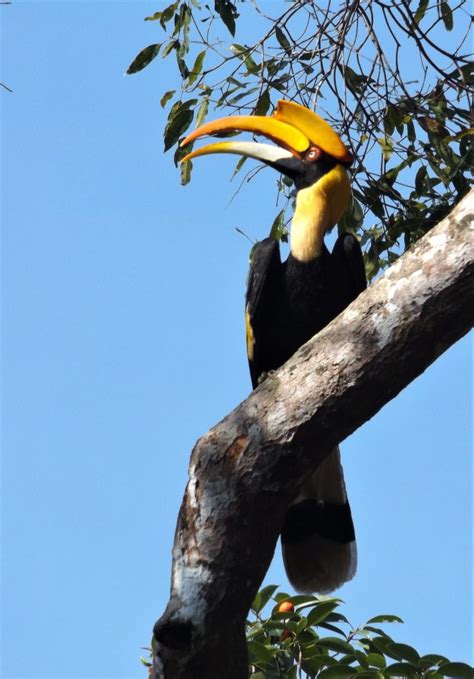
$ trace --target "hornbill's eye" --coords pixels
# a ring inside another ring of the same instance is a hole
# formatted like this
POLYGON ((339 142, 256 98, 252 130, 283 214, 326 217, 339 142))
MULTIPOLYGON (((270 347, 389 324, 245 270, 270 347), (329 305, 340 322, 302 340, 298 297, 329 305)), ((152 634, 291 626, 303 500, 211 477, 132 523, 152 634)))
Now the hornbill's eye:
POLYGON ((305 161, 310 163, 314 162, 320 158, 322 153, 320 148, 316 146, 311 146, 308 150, 305 155, 305 161))

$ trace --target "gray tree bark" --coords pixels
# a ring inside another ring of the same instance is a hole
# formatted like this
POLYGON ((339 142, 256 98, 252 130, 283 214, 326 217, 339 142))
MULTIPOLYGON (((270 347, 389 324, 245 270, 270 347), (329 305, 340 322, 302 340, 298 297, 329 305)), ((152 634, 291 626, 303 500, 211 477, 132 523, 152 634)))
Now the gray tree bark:
POLYGON ((352 303, 341 315, 301 348, 283 367, 264 381, 247 399, 196 443, 191 457, 188 482, 178 519, 173 552, 171 598, 165 611, 154 627, 154 659, 156 676, 162 679, 243 679, 248 676, 244 623, 248 610, 271 561, 287 507, 305 477, 310 474, 329 451, 382 408, 472 326, 474 294, 473 275, 473 190, 448 216, 396 262, 387 272, 352 303))

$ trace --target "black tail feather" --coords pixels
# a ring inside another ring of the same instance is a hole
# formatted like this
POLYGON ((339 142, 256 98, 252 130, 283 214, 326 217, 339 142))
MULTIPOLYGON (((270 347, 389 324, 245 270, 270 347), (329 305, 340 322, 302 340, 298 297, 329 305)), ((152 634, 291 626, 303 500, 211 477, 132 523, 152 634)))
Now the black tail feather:
POLYGON ((306 482, 294 503, 290 506, 286 515, 281 537, 284 562, 289 580, 297 591, 327 593, 339 587, 354 576, 357 563, 357 555, 354 529, 349 502, 347 498, 339 452, 337 447, 322 463, 306 482))

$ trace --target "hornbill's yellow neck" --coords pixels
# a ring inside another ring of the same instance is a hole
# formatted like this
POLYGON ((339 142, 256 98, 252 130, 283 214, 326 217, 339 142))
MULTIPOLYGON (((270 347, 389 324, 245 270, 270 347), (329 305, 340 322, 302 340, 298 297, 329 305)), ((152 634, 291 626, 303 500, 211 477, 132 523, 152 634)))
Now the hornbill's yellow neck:
POLYGON ((291 254, 298 260, 304 262, 312 261, 320 255, 325 233, 338 222, 347 206, 350 198, 350 184, 347 172, 343 166, 338 163, 309 186, 298 190, 296 198, 296 205, 291 227, 291 254))
POLYGON ((324 233, 338 222, 347 206, 350 196, 350 183, 345 167, 352 163, 353 157, 335 131, 325 121, 312 111, 296 103, 280 100, 272 117, 254 116, 233 116, 204 124, 185 138, 182 145, 193 142, 196 138, 209 134, 216 134, 239 130, 244 130, 263 135, 275 142, 278 146, 249 142, 225 141, 211 144, 191 152, 181 162, 186 161, 198 156, 215 153, 231 153, 258 159, 294 180, 297 190, 296 207, 291 230, 291 250, 293 257, 306 263, 318 257, 322 250, 324 233))

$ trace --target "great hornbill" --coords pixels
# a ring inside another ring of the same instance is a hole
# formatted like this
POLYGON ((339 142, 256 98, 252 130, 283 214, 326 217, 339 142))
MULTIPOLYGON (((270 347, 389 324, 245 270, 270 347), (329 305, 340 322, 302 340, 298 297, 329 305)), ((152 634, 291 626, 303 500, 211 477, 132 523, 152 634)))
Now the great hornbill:
MULTIPOLYGON (((203 155, 217 153, 237 154, 259 160, 292 179, 296 188, 296 206, 291 227, 291 251, 285 262, 281 261, 279 243, 272 238, 264 239, 255 247, 249 276, 245 312, 248 357, 253 388, 269 372, 278 368, 293 355, 296 350, 337 316, 367 286, 361 248, 352 234, 339 235, 331 254, 324 243, 324 234, 339 221, 349 202, 351 194, 350 182, 346 168, 352 164, 353 157, 331 126, 312 111, 295 103, 281 100, 272 116, 232 116, 204 124, 187 136, 182 142, 183 146, 202 136, 234 131, 247 131, 267 137, 277 145, 236 141, 220 141, 190 152, 182 162, 203 155)), ((281 534, 284 563, 290 581, 297 591, 328 593, 353 577, 356 567, 355 534, 337 446, 305 482, 298 495, 288 509, 281 534)))

